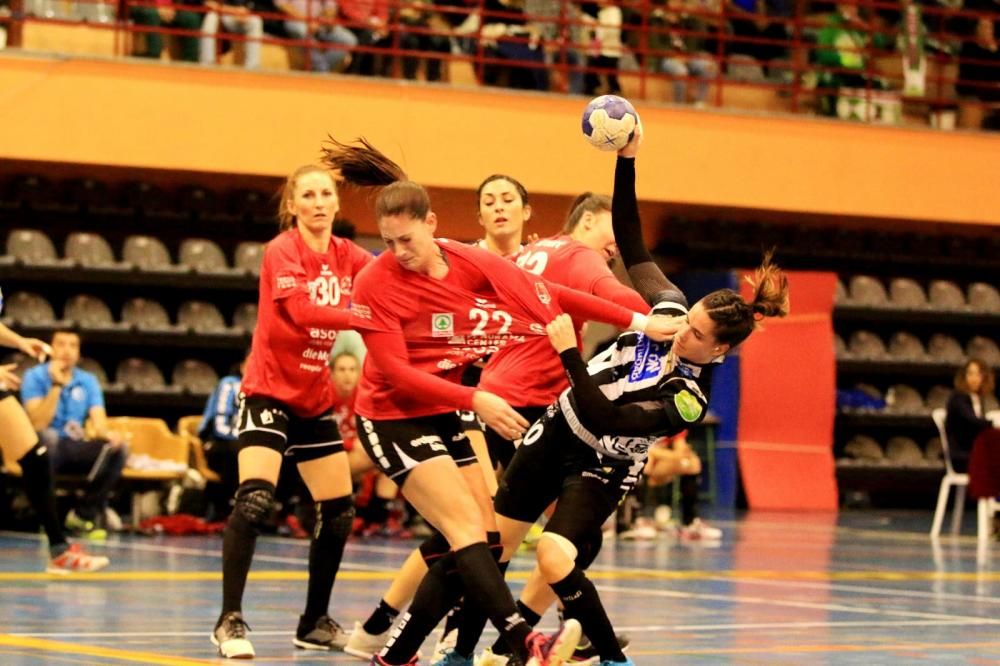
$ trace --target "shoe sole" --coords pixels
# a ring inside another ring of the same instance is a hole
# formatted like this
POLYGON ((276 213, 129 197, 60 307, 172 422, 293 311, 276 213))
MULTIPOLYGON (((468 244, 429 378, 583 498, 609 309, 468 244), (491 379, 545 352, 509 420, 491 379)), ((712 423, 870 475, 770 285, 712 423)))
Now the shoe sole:
MULTIPOLYGON (((574 653, 582 636, 582 628, 579 622, 573 618, 565 621, 548 655, 546 666, 559 666, 564 663, 567 663, 574 653)), ((527 663, 531 666, 531 660, 527 663)))
POLYGON ((294 646, 300 649, 319 651, 345 651, 345 645, 337 646, 336 644, 326 645, 316 643, 312 643, 295 637, 293 641, 294 646))
POLYGON ((357 648, 353 648, 349 646, 345 646, 343 650, 344 653, 358 658, 366 661, 370 661, 375 653, 373 652, 366 652, 357 648))
POLYGON ((220 643, 213 632, 210 636, 210 640, 212 643, 218 650, 220 656, 227 659, 242 659, 247 660, 255 658, 255 652, 251 649, 250 653, 244 653, 233 655, 227 655, 223 653, 220 643))

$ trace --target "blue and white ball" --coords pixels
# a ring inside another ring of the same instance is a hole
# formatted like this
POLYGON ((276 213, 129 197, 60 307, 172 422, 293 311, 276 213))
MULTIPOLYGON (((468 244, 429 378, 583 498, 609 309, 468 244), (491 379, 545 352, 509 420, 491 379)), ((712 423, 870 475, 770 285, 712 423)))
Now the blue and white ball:
POLYGON ((603 95, 590 101, 585 108, 582 119, 583 134, 590 144, 603 151, 617 151, 625 147, 633 136, 638 122, 638 116, 632 104, 625 98, 614 95, 603 95))

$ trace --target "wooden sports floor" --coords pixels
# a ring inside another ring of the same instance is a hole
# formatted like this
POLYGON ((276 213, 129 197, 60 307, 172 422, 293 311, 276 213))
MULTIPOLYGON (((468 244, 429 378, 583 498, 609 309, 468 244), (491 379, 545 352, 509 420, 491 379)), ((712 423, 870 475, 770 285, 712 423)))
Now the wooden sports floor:
MULTIPOLYGON (((839 515, 753 514, 715 518, 726 535, 717 547, 683 544, 666 535, 650 542, 608 541, 591 573, 618 629, 632 637, 631 655, 637 665, 709 663, 764 664, 1000 663, 1000 574, 990 570, 990 558, 978 565, 974 536, 944 537, 936 548, 926 536, 931 514, 866 512, 839 515)), ((91 550, 109 554, 113 564, 105 572, 69 578, 46 576, 43 543, 36 535, 0 532, 0 664, 168 664, 221 663, 208 639, 220 603, 220 538, 216 537, 117 537, 91 550)), ((290 641, 304 598, 308 542, 276 538, 261 539, 244 606, 260 664, 361 664, 345 654, 296 651, 290 641)), ((351 541, 334 592, 333 615, 346 626, 369 612, 414 541, 351 541)), ((530 554, 518 556, 509 578, 516 592, 531 561, 530 554)), ((552 613, 542 623, 552 627, 552 613)))

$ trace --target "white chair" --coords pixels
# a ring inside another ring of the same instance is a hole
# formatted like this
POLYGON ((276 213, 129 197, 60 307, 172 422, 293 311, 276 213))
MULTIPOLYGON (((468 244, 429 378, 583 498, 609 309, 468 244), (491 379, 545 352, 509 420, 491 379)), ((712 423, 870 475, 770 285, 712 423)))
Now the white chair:
MULTIPOLYGON (((938 539, 947 507, 948 498, 951 486, 956 486, 956 494, 951 533, 957 535, 960 529, 966 492, 969 481, 969 475, 956 473, 952 467, 945 425, 946 421, 946 409, 937 408, 932 411, 932 417, 939 433, 947 472, 941 482, 936 509, 930 534, 932 539, 938 539)), ((992 498, 980 498, 977 503, 977 538, 980 549, 984 548, 990 537, 990 520, 998 508, 996 500, 992 498)))

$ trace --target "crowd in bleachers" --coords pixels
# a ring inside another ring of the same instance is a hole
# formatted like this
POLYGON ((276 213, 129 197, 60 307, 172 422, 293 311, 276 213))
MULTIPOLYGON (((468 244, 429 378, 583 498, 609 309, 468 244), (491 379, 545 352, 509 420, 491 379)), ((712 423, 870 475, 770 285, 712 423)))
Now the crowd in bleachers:
MULTIPOLYGON (((434 3, 361 0, 193 0, 178 6, 168 0, 138 1, 121 4, 118 19, 129 24, 130 55, 157 59, 166 53, 176 60, 214 64, 228 51, 238 51, 238 62, 251 69, 262 67, 261 44, 284 45, 289 66, 296 69, 443 81, 455 70, 473 66, 474 72, 451 79, 516 88, 586 94, 649 91, 658 80, 667 84, 666 99, 679 103, 716 104, 723 101, 723 93, 710 94, 710 83, 759 86, 792 101, 791 110, 801 107, 837 117, 895 123, 901 121, 905 103, 920 104, 925 116, 944 127, 953 126, 957 101, 979 102, 970 118, 990 129, 1000 94, 1000 61, 994 28, 1000 8, 994 0, 883 3, 769 0, 637 0, 628 2, 536 0, 440 0, 434 3), (644 85, 629 84, 641 73, 644 85)), ((27 16, 113 23, 115 6, 97 1, 23 0, 27 16)))

